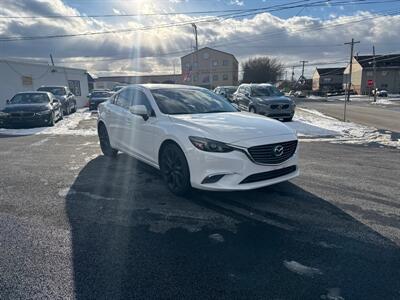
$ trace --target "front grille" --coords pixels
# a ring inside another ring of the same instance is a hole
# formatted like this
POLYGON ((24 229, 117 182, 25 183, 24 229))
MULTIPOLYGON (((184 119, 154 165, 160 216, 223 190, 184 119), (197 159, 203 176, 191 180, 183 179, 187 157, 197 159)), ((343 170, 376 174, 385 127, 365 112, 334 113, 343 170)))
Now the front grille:
POLYGON ((298 142, 296 139, 295 141, 291 141, 273 144, 256 146, 249 148, 248 151, 254 161, 258 163, 265 164, 278 164, 282 163, 287 160, 293 156, 296 150, 298 142), (279 151, 275 151, 277 146, 283 147, 281 155, 279 151))
POLYGON ((11 113, 11 117, 33 117, 34 115, 34 113, 28 112, 20 112, 18 113, 11 113))
POLYGON ((297 166, 292 166, 288 167, 276 170, 260 173, 253 174, 247 177, 242 181, 241 180, 240 184, 252 183, 277 178, 294 172, 297 170, 297 166))
POLYGON ((287 109, 289 108, 289 104, 273 104, 269 107, 272 109, 287 109))

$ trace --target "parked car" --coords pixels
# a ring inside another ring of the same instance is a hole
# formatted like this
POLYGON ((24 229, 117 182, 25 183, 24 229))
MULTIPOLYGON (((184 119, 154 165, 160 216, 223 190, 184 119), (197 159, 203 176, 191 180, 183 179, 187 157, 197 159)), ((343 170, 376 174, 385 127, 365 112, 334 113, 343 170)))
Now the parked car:
POLYGON ((233 94, 237 89, 237 87, 235 86, 218 86, 220 87, 216 87, 214 90, 215 93, 224 97, 230 101, 232 102, 233 100, 233 94))
POLYGON ((270 84, 241 84, 233 97, 235 102, 239 107, 242 110, 260 114, 277 119, 282 119, 285 121, 291 121, 295 112, 295 102, 291 99, 287 97, 274 86, 270 84))
POLYGON ((89 109, 92 110, 97 110, 98 105, 103 102, 108 100, 113 94, 111 91, 103 90, 96 90, 91 92, 89 96, 89 109))
POLYGON ((53 94, 46 92, 37 92, 26 92, 18 93, 12 97, 12 99, 7 101, 6 107, 0 113, 0 127, 41 126, 54 126, 55 122, 63 118, 63 113, 61 105, 58 99, 53 94))
MULTIPOLYGON (((388 97, 388 92, 385 90, 376 90, 376 95, 379 97, 388 97)), ((375 90, 372 90, 372 94, 374 95, 375 94, 375 90)))
POLYGON ((219 191, 248 190, 270 185, 296 177, 299 173, 297 166, 297 137, 295 131, 278 121, 246 112, 240 112, 228 101, 203 88, 190 86, 161 84, 145 84, 128 86, 117 93, 107 101, 99 105, 98 130, 101 150, 106 156, 115 157, 120 150, 160 170, 166 184, 173 193, 180 195, 187 193, 191 187, 201 189, 219 191))
POLYGON ((74 112, 76 112, 77 108, 76 99, 75 95, 70 91, 68 87, 64 86, 43 86, 39 88, 38 87, 37 91, 43 91, 52 93, 60 102, 62 106, 64 115, 68 115, 74 112))
POLYGON ((115 92, 113 93, 117 92, 127 86, 121 85, 117 85, 113 87, 112 92, 115 92))
POLYGON ((300 90, 298 92, 297 90, 294 94, 294 97, 299 98, 305 98, 307 96, 305 92, 300 90))

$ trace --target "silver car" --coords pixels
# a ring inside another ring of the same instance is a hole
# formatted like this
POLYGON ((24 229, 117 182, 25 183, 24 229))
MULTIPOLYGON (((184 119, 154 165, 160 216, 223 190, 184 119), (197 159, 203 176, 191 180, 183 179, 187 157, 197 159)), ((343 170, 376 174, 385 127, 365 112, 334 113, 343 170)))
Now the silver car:
POLYGON ((274 86, 270 84, 242 84, 234 94, 233 97, 234 102, 238 105, 241 110, 247 111, 264 115, 269 117, 286 121, 291 121, 294 115, 296 106, 294 101, 287 97, 274 86))

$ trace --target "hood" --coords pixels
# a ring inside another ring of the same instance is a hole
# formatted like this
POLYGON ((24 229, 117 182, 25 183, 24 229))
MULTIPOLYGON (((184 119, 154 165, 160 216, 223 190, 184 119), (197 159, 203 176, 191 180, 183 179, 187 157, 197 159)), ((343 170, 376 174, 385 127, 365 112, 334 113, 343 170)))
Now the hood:
POLYGON ((285 96, 266 96, 262 97, 254 97, 253 99, 257 100, 263 103, 276 103, 289 104, 293 102, 291 99, 285 96))
POLYGON ((51 109, 49 108, 51 107, 47 104, 10 104, 12 105, 7 105, 3 110, 3 112, 7 113, 18 112, 37 112, 47 110, 51 109))
POLYGON ((295 131, 278 121, 266 117, 245 112, 228 112, 226 113, 192 114, 182 115, 170 115, 171 121, 185 127, 191 127, 195 135, 203 134, 204 137, 228 143, 233 143, 245 140, 279 135, 294 134, 295 131))

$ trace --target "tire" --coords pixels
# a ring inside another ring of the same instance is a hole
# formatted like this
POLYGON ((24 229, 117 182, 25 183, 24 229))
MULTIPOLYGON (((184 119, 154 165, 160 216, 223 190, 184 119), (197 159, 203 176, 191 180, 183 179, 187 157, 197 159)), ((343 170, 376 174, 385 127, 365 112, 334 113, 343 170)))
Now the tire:
POLYGON ((63 120, 63 111, 60 107, 59 114, 59 120, 58 118, 59 121, 63 120))
POLYGON ((73 113, 75 113, 77 111, 76 104, 75 102, 73 108, 71 111, 73 113))
POLYGON ((164 146, 160 155, 160 169, 164 180, 167 185, 168 189, 174 194, 178 196, 182 196, 186 194, 191 190, 190 177, 189 167, 185 156, 182 150, 175 144, 171 143, 164 146))
POLYGON ((67 104, 66 111, 67 112, 64 114, 69 115, 71 114, 71 109, 69 104, 67 104))
POLYGON ((117 156, 118 152, 118 150, 112 148, 110 142, 108 133, 106 128, 104 125, 100 125, 98 129, 98 133, 100 144, 101 149, 103 153, 105 156, 114 158, 117 156))
POLYGON ((53 127, 55 124, 55 112, 53 111, 50 118, 49 123, 48 121, 48 126, 53 127))
POLYGON ((255 108, 252 106, 250 107, 249 108, 249 112, 251 113, 255 113, 256 114, 257 113, 255 108))

